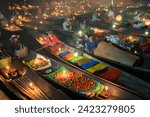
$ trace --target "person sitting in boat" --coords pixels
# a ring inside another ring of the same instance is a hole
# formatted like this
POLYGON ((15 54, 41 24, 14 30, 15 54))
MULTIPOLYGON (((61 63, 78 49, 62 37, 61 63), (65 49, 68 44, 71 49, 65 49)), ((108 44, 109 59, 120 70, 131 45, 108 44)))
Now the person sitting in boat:
POLYGON ((46 33, 48 34, 48 38, 45 40, 49 40, 49 45, 51 46, 55 46, 57 44, 62 44, 63 42, 58 39, 55 34, 51 31, 46 33))
POLYGON ((140 16, 141 15, 137 13, 133 18, 134 22, 141 22, 140 16))
POLYGON ((109 21, 110 22, 115 19, 115 15, 113 10, 111 8, 108 12, 107 17, 108 15, 109 21))
POLYGON ((133 27, 133 28, 138 29, 140 29, 146 25, 141 21, 140 16, 140 14, 138 13, 134 16, 133 21, 132 23, 131 23, 133 27))
POLYGON ((72 20, 76 20, 76 16, 74 11, 73 11, 70 16, 71 21, 72 20))
POLYGON ((63 25, 63 29, 66 31, 71 31, 72 29, 72 25, 69 18, 68 18, 64 21, 63 25))
POLYGON ((55 34, 51 31, 46 33, 49 35, 47 36, 46 40, 49 40, 49 44, 51 51, 55 51, 60 49, 64 44, 63 42, 59 40, 55 34))
POLYGON ((86 20, 84 20, 84 21, 80 23, 80 30, 85 31, 87 27, 86 22, 86 20))
POLYGON ((17 35, 13 34, 9 40, 11 41, 15 49, 18 45, 20 40, 19 41, 20 35, 17 35))
POLYGON ((96 13, 94 13, 92 17, 92 22, 99 21, 101 20, 98 18, 98 14, 96 13))
POLYGON ((93 36, 94 35, 88 35, 88 38, 86 39, 85 46, 85 51, 87 51, 89 53, 93 54, 94 51, 98 44, 97 38, 96 40, 93 36))

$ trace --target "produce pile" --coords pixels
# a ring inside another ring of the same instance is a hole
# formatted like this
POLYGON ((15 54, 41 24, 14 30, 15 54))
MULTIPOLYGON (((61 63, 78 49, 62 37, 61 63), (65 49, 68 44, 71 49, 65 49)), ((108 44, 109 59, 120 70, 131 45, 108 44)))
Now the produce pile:
MULTIPOLYGON (((66 67, 62 66, 62 67, 58 69, 52 73, 48 75, 49 78, 53 78, 54 80, 60 84, 61 84, 69 88, 78 92, 86 92, 94 90, 97 86, 97 83, 99 83, 91 78, 87 78, 85 75, 76 73, 77 72, 69 71, 66 67)), ((99 91, 101 91, 100 89, 99 91)))
POLYGON ((27 64, 33 68, 36 69, 43 67, 47 65, 48 65, 48 61, 43 59, 44 58, 35 58, 37 59, 30 60, 27 64))
POLYGON ((132 37, 129 37, 125 36, 127 37, 123 36, 125 37, 120 37, 116 35, 110 35, 105 37, 106 39, 106 41, 110 42, 126 50, 130 51, 135 47, 135 43, 132 43, 138 41, 136 38, 132 37))
POLYGON ((60 83, 76 91, 82 92, 84 91, 88 91, 95 87, 96 84, 95 83, 93 79, 90 79, 85 76, 86 75, 81 74, 77 74, 76 72, 67 71, 65 72, 63 71, 59 73, 54 76, 55 79, 60 83))

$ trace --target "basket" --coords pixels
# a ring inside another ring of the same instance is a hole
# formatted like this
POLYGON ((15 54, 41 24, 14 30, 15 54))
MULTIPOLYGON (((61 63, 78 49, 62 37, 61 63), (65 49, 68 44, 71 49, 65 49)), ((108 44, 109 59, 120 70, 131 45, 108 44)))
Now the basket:
POLYGON ((28 48, 25 46, 21 44, 19 44, 19 48, 21 49, 17 50, 15 48, 15 54, 18 58, 22 58, 27 56, 28 54, 28 48))

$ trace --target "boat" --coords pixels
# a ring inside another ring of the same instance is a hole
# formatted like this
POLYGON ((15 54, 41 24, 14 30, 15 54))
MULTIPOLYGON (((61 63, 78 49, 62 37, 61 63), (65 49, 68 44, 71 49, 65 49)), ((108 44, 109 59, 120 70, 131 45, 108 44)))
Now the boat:
POLYGON ((12 36, 10 35, 16 34, 17 35, 22 33, 23 31, 24 30, 20 27, 16 25, 6 21, 3 25, 0 26, 1 32, 1 38, 6 39, 8 39, 12 36))
POLYGON ((13 32, 21 31, 23 30, 19 27, 13 24, 7 24, 2 28, 8 31, 13 32))
POLYGON ((108 91, 105 91, 105 84, 100 82, 100 81, 92 79, 92 78, 84 73, 78 71, 70 67, 55 60, 44 56, 33 51, 30 51, 29 55, 23 59, 23 63, 27 65, 39 74, 46 79, 50 80, 59 85, 66 88, 66 89, 76 93, 80 95, 82 95, 88 98, 95 99, 109 99, 110 93, 109 95, 108 91))
MULTIPOLYGON (((149 58, 147 55, 143 55, 146 57, 140 56, 138 55, 134 49, 136 47, 135 40, 138 41, 139 38, 135 36, 119 34, 119 36, 115 33, 105 29, 101 28, 94 28, 93 26, 94 34, 97 35, 99 37, 101 42, 95 51, 94 55, 90 55, 98 59, 102 60, 115 66, 128 72, 128 70, 131 74, 135 74, 138 76, 142 77, 142 79, 149 82, 150 81, 149 78, 142 76, 149 76, 150 74, 150 69, 149 64, 150 66, 149 58), (115 57, 116 53, 118 57, 118 58, 115 57), (111 41, 111 39, 110 37, 114 37, 111 41), (129 46, 124 46, 128 44, 129 46), (117 38, 115 37, 119 37, 120 38, 117 38), (114 40, 116 38, 115 42, 114 40), (127 39, 129 41, 126 41, 127 39), (122 42, 121 44, 119 43, 122 42), (123 41, 124 39, 125 41, 123 41), (116 42, 117 40, 117 44, 116 42), (106 38, 107 37, 109 38, 106 38), (104 49, 105 48, 107 49, 104 49), (121 54, 118 54, 119 53, 121 54), (121 58, 123 59, 120 59, 121 58)), ((82 40, 80 36, 75 35, 76 33, 75 31, 74 34, 69 34, 71 33, 64 31, 66 32, 60 30, 56 30, 59 36, 60 34, 62 38, 62 39, 70 45, 81 51, 82 49, 83 53, 85 53, 90 54, 85 51, 85 50, 81 48, 77 48, 76 45, 77 38, 81 40, 82 40), (72 38, 72 41, 70 41, 70 38, 72 38), (69 38, 67 37, 68 35, 69 37, 69 38)))
POLYGON ((131 90, 131 89, 147 97, 149 97, 149 93, 148 95, 149 89, 150 84, 132 75, 125 72, 110 65, 91 56, 76 49, 68 45, 67 45, 60 41, 55 45, 47 47, 45 47, 45 43, 43 39, 42 38, 43 35, 45 39, 45 36, 47 35, 40 34, 33 37, 43 46, 40 48, 44 49, 44 48, 48 50, 49 52, 55 56, 60 60, 73 67, 88 74, 104 81, 110 81, 118 85, 120 85, 127 88, 127 89, 131 90), (145 91, 147 92, 142 92, 145 91), (142 88, 139 88, 140 87, 142 88))
POLYGON ((4 91, 3 93, 3 89, 2 91, 0 87, 0 100, 10 100, 10 99, 7 95, 7 93, 6 95, 4 91))
POLYGON ((18 97, 21 99, 25 99, 40 100, 47 100, 54 99, 55 95, 60 95, 60 99, 70 99, 68 96, 63 93, 52 86, 48 84, 40 77, 33 71, 23 64, 22 63, 22 62, 17 59, 14 60, 7 52, 4 48, 0 50, 0 72, 1 74, 0 79, 7 89, 8 89, 12 92, 18 97), (44 87, 40 84, 37 82, 39 82, 46 85, 44 87))
MULTIPOLYGON (((106 31, 109 31, 109 34, 101 34, 101 33, 98 35, 106 35, 101 38, 105 38, 104 39, 100 44, 95 51, 94 55, 99 58, 101 59, 105 59, 107 61, 123 68, 128 68, 126 69, 130 70, 136 74, 141 73, 145 76, 150 75, 150 69, 149 65, 150 65, 149 59, 150 59, 148 54, 144 53, 146 54, 143 53, 143 55, 138 54, 136 47, 138 46, 137 43, 139 43, 139 42, 141 38, 140 38, 136 36, 127 35, 119 34, 110 34, 110 31, 108 30, 106 31), (134 60, 130 65, 127 61, 127 59, 129 60, 129 59, 133 58, 134 55, 134 60), (115 54, 122 55, 118 57, 120 58, 116 58, 115 54), (109 53, 110 55, 111 56, 106 56, 108 55, 103 53, 109 53), (103 47, 108 48, 104 50, 103 47), (124 59, 127 57, 128 57, 126 60, 124 59), (119 59, 122 58, 123 58, 123 60, 119 59), (103 54, 102 56, 99 54, 103 54), (101 53, 98 52, 101 51, 101 53), (102 50, 99 49, 101 48, 102 50), (120 54, 119 53, 120 50, 120 54), (128 63, 125 63, 126 62, 128 63)), ((96 28, 96 30, 100 30, 102 32, 107 32, 101 28, 96 28)), ((150 81, 150 80, 145 78, 144 80, 149 81, 150 81)))
POLYGON ((117 33, 128 34, 129 35, 141 37, 148 38, 150 37, 150 34, 149 29, 142 30, 140 31, 136 29, 127 28, 120 26, 123 24, 108 24, 104 22, 103 23, 101 22, 97 22, 93 23, 89 23, 89 25, 93 26, 91 27, 103 28, 107 30, 109 30, 117 33))
MULTIPOLYGON (((122 99, 126 98, 131 99, 129 98, 134 98, 134 96, 130 97, 120 97, 121 94, 118 93, 121 93, 127 95, 130 91, 129 92, 125 89, 118 86, 112 83, 98 79, 94 78, 94 77, 87 74, 72 67, 48 57, 42 55, 36 52, 32 51, 30 51, 29 55, 23 59, 23 63, 27 65, 32 69, 42 76, 45 79, 47 79, 71 91, 76 93, 76 94, 85 96, 88 99, 122 99), (113 92, 117 92, 117 96, 115 93, 113 92), (40 63, 45 63, 45 65, 40 63), (38 67, 36 67, 40 65, 42 66, 38 67)), ((131 95, 137 95, 136 93, 134 94, 134 93, 131 95)))

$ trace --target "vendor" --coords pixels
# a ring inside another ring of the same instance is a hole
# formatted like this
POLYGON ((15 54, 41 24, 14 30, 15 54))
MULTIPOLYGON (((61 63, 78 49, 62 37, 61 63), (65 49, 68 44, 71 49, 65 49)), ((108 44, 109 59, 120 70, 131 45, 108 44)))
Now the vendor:
POLYGON ((101 20, 99 19, 97 13, 94 13, 92 17, 92 22, 99 21, 101 20))
POLYGON ((64 21, 63 25, 63 29, 66 31, 71 31, 72 29, 72 25, 69 18, 68 18, 64 21))
POLYGON ((133 18, 134 22, 141 22, 140 15, 138 12, 133 18))
POLYGON ((74 11, 73 11, 70 16, 71 20, 76 20, 76 16, 74 11))
POLYGON ((115 19, 115 15, 113 10, 111 8, 108 12, 107 17, 108 15, 109 21, 110 22, 115 19))
POLYGON ((140 14, 138 13, 134 16, 133 21, 132 23, 131 23, 133 27, 133 28, 138 29, 140 29, 146 26, 145 25, 141 20, 140 17, 140 14))
POLYGON ((80 22, 80 29, 83 31, 85 31, 87 27, 86 22, 86 20, 82 21, 84 22, 80 22))
POLYGON ((15 49, 19 48, 18 47, 18 45, 20 42, 19 43, 20 39, 19 41, 20 35, 17 35, 13 34, 9 40, 2 40, 3 44, 3 46, 5 49, 3 50, 7 50, 7 53, 11 55, 10 56, 14 57, 14 53, 15 49))
POLYGON ((45 39, 50 41, 48 41, 48 42, 50 46, 55 46, 56 44, 60 44, 64 43, 60 41, 52 31, 48 32, 47 31, 48 36, 49 37, 45 39))
POLYGON ((9 40, 11 41, 15 49, 16 47, 17 49, 19 42, 20 44, 19 40, 20 42, 19 38, 20 40, 20 35, 17 35, 13 34, 9 40))
POLYGON ((92 35, 88 35, 88 38, 86 40, 85 47, 85 51, 87 51, 89 53, 93 54, 94 51, 98 44, 98 42, 92 35))

